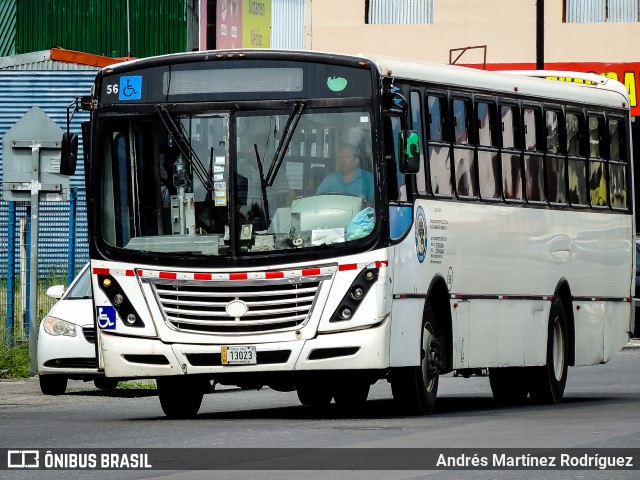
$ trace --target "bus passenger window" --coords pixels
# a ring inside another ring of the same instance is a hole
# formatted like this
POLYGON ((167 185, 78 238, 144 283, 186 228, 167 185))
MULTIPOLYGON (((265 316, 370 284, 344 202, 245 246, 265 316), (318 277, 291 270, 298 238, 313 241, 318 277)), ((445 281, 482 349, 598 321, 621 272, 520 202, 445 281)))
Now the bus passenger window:
POLYGON ((552 111, 545 112, 546 144, 546 149, 547 155, 546 159, 547 173, 548 197, 549 201, 553 203, 566 203, 565 170, 565 159, 560 149, 559 134, 559 116, 558 112, 552 111))
POLYGON ((429 127, 428 152, 430 176, 433 193, 440 195, 452 195, 452 189, 450 148, 446 132, 446 103, 444 97, 434 96, 429 96, 427 100, 429 127))
POLYGON ((573 114, 566 114, 566 120, 567 142, 568 166, 569 198, 572 205, 587 205, 586 158, 586 154, 584 146, 585 130, 584 119, 581 115, 573 114))
POLYGON ((525 151, 524 159, 525 175, 526 196, 528 201, 533 202, 546 202, 546 197, 544 186, 543 155, 539 148, 537 139, 538 131, 538 127, 541 122, 540 109, 525 108, 523 113, 524 127, 525 151))
POLYGON ((625 133, 622 121, 615 119, 608 119, 609 133, 609 156, 610 160, 609 165, 609 189, 610 203, 613 208, 623 209, 627 208, 627 202, 626 157, 626 152, 624 148, 625 133))
POLYGON ((465 147, 470 144, 470 119, 471 105, 469 101, 455 99, 453 103, 454 137, 454 154, 456 189, 459 196, 466 197, 472 197, 477 195, 477 191, 475 169, 475 160, 473 148, 465 147))
POLYGON ((502 133, 502 145, 503 151, 501 157, 502 162, 503 188, 505 199, 518 200, 522 200, 521 161, 521 154, 517 149, 519 148, 518 133, 518 111, 517 107, 504 105, 501 109, 502 133))
POLYGON ((499 158, 495 147, 494 134, 496 122, 494 105, 484 102, 478 102, 477 107, 478 146, 477 159, 478 157, 479 180, 479 185, 481 198, 487 200, 496 200, 500 198, 501 187, 499 158))
POLYGON ((606 164, 602 155, 605 151, 603 143, 604 122, 604 118, 600 117, 588 116, 589 142, 589 185, 591 206, 608 206, 608 201, 606 179, 606 164))
POLYGON ((400 117, 385 117, 385 136, 393 141, 386 141, 386 149, 385 156, 386 160, 388 196, 390 201, 407 201, 407 191, 405 181, 405 175, 400 171, 397 157, 398 147, 398 139, 401 128, 400 117))
MULTIPOLYGON (((419 92, 415 91, 411 91, 411 107, 412 129, 419 132, 421 145, 424 137, 422 129, 422 112, 419 92)), ((419 193, 426 193, 427 189, 425 172, 424 157, 424 152, 423 148, 420 148, 420 168, 416 176, 417 189, 419 193)))

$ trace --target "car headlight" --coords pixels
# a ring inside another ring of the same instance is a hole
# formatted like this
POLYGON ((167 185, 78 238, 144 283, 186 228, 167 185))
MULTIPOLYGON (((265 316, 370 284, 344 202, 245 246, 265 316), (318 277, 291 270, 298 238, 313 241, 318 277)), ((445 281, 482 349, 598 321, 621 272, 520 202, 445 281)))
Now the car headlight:
POLYGON ((44 330, 49 334, 55 336, 63 335, 68 336, 76 336, 76 325, 56 317, 48 316, 43 320, 44 324, 44 330))

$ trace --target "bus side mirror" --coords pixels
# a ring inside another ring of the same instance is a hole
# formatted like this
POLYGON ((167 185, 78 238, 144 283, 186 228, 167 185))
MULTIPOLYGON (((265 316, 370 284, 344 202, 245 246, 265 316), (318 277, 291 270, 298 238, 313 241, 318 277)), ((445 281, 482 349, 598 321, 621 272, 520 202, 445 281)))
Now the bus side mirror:
POLYGON ((63 135, 61 149, 60 174, 68 176, 73 175, 76 169, 78 149, 78 135, 74 133, 66 132, 63 135))
POLYGON ((400 132, 398 141, 399 155, 398 155, 400 171, 406 174, 414 174, 419 172, 420 166, 420 144, 419 140, 420 136, 418 131, 406 130, 400 132))

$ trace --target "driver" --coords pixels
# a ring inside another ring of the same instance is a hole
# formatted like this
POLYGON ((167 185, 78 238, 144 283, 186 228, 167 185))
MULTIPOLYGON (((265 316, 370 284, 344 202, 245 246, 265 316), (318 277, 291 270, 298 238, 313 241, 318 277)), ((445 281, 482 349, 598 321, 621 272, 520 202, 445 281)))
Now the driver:
POLYGON ((360 159, 357 149, 353 144, 342 144, 337 148, 336 165, 336 171, 329 174, 322 180, 317 190, 316 194, 329 193, 345 193, 350 195, 362 197, 369 201, 373 201, 374 196, 373 189, 373 176, 370 172, 359 169, 360 159))

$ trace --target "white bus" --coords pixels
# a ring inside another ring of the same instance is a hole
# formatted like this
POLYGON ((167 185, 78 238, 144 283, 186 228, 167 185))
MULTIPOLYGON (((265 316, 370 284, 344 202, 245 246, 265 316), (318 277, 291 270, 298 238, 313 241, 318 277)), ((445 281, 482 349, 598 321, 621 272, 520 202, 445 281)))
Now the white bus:
POLYGON ((559 403, 563 397, 568 367, 606 363, 630 339, 634 249, 629 100, 623 85, 602 77, 580 84, 393 59, 273 50, 239 50, 186 53, 139 60, 103 69, 97 76, 92 97, 83 103, 92 113, 85 137, 91 260, 100 367, 109 378, 156 378, 163 412, 170 417, 194 417, 211 381, 248 388, 266 386, 279 391, 296 391, 302 404, 353 407, 365 402, 372 384, 386 378, 401 412, 421 415, 434 409, 439 376, 456 370, 462 377, 487 368, 494 397, 501 401, 559 403))

